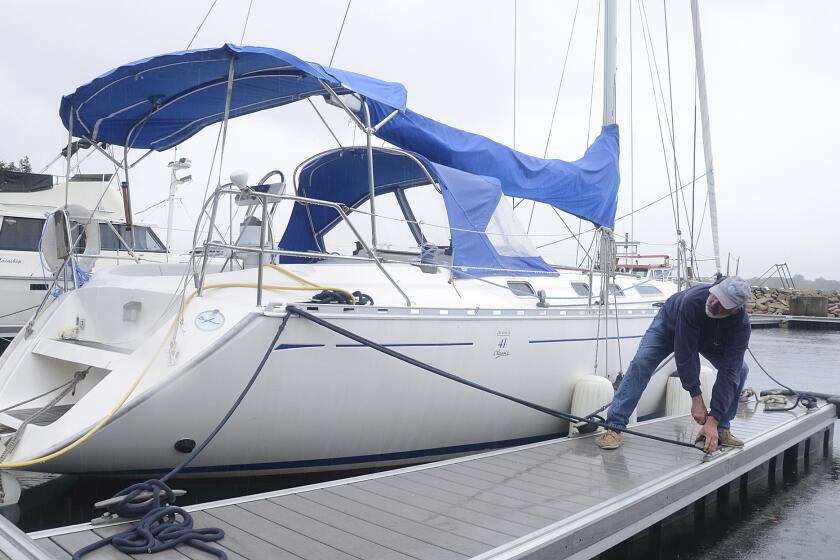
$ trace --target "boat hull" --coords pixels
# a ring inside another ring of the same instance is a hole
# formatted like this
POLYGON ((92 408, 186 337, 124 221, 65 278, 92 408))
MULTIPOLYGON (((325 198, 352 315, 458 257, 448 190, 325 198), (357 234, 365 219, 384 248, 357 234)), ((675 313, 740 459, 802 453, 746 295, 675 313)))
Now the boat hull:
MULTIPOLYGON (((567 424, 553 417, 438 376, 340 336, 297 316, 290 320, 249 393, 216 438, 186 472, 205 475, 268 474, 377 467, 423 461, 553 436, 567 431, 567 424)), ((501 392, 559 410, 569 410, 575 381, 592 373, 597 319, 589 314, 562 317, 441 315, 440 310, 428 309, 415 314, 354 311, 352 317, 329 310, 318 313, 327 320, 409 356, 501 392)), ((258 366, 282 319, 254 314, 217 345, 185 365, 177 377, 140 397, 84 445, 48 464, 49 471, 128 475, 166 471, 185 457, 174 446, 178 440, 202 441, 230 408, 258 366)), ((610 339, 608 360, 619 370, 618 342, 624 370, 654 312, 640 312, 620 319, 621 336, 610 339)), ((655 413, 664 394, 665 374, 654 379, 638 411, 643 415, 655 413)), ((605 360, 603 340, 599 360, 605 360)))

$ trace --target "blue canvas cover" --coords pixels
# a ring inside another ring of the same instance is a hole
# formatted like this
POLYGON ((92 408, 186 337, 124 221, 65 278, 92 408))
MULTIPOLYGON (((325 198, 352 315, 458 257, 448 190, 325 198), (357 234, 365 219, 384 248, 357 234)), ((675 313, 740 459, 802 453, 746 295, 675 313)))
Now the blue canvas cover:
MULTIPOLYGON (((393 118, 377 132, 377 136, 398 147, 422 154, 432 162, 475 174, 498 178, 503 194, 543 202, 600 226, 614 228, 619 182, 619 132, 617 124, 606 126, 580 159, 573 162, 529 156, 487 138, 446 125, 407 109, 393 118)), ((372 120, 379 121, 391 112, 387 106, 370 101, 372 120)))
POLYGON ((406 90, 401 84, 386 82, 355 73, 306 62, 289 53, 277 49, 227 44, 219 48, 189 50, 151 57, 124 65, 110 71, 62 98, 60 116, 65 127, 69 127, 72 108, 74 136, 121 146, 162 151, 181 143, 208 125, 223 120, 230 61, 234 59, 234 82, 229 116, 236 117, 301 100, 311 96, 329 94, 319 80, 323 80, 339 94, 354 92, 385 107, 402 111, 406 103, 406 90))
POLYGON ((500 183, 496 178, 476 175, 438 164, 431 163, 439 180, 451 230, 453 253, 453 266, 455 274, 462 272, 469 276, 508 275, 557 275, 556 271, 538 255, 508 256, 501 255, 494 246, 486 232, 492 216, 502 198, 502 191, 500 183))
MULTIPOLYGON (((455 273, 464 272, 470 276, 556 274, 554 270, 537 255, 513 257, 499 254, 485 232, 502 195, 498 180, 475 175, 430 162, 418 154, 414 154, 440 186, 451 231, 455 273)), ((354 147, 327 152, 303 165, 298 177, 297 195, 340 203, 352 208, 359 206, 369 198, 366 148, 354 147)), ((330 207, 295 203, 290 219, 279 245, 284 250, 307 252, 324 252, 323 236, 340 221, 339 213, 330 207)), ((408 188, 428 184, 428 177, 416 161, 396 150, 374 149, 375 192, 377 196, 402 188, 408 188)), ((282 263, 309 262, 316 260, 298 257, 280 256, 282 263)))
MULTIPOLYGON (((352 208, 357 207, 369 198, 367 148, 352 147, 327 152, 311 160, 301 168, 297 183, 297 192, 299 196, 340 203, 352 208)), ((295 203, 287 227, 279 244, 282 249, 296 251, 323 251, 323 236, 339 222, 340 216, 335 209, 324 206, 295 203)), ((377 196, 401 188, 428 184, 427 176, 419 166, 405 155, 395 150, 384 150, 376 148, 374 152, 374 168, 375 192, 377 196)), ((306 259, 282 256, 283 262, 301 262, 306 259)))

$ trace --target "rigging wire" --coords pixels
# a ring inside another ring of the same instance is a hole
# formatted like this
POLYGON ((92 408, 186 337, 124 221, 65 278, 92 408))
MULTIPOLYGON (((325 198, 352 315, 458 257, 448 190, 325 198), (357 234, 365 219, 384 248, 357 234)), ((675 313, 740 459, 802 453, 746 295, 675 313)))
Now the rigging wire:
POLYGON ((332 66, 342 34, 349 12, 353 0, 348 0, 347 6, 342 20, 341 24, 334 46, 330 59, 328 66, 332 66))
MULTIPOLYGON (((515 151, 516 147, 516 142, 517 138, 516 131, 516 116, 517 102, 516 98, 517 90, 517 46, 518 42, 517 37, 517 32, 518 0, 513 0, 513 10, 514 14, 513 23, 513 96, 512 100, 513 104, 512 125, 513 139, 512 146, 515 151)), ((512 208, 516 210, 516 204, 515 197, 511 197, 512 208)))
POLYGON ((594 92, 595 78, 597 62, 598 46, 600 36, 601 24, 601 14, 602 2, 599 0, 598 5, 598 10, 596 18, 596 33, 593 54, 593 60, 591 76, 591 82, 589 103, 587 125, 587 133, 585 147, 585 150, 589 145, 591 133, 591 119, 594 96, 594 92))
POLYGON ((631 214, 630 233, 631 240, 635 240, 634 227, 635 217, 633 213, 635 209, 634 204, 635 200, 634 191, 634 161, 635 157, 634 142, 635 131, 634 122, 634 112, 633 114, 634 102, 633 93, 634 87, 633 54, 633 4, 631 1, 628 5, 629 15, 628 19, 629 27, 628 38, 629 36, 629 56, 630 92, 629 96, 630 106, 630 189, 631 214))
MULTIPOLYGON (((690 247, 692 262, 692 270, 696 269, 696 260, 695 256, 696 246, 694 237, 695 233, 696 200, 695 185, 696 181, 692 179, 691 198, 692 203, 691 208, 691 220, 689 226, 690 247)), ((694 108, 692 148, 692 177, 696 176, 696 159, 697 137, 697 77, 695 71, 694 78, 694 108)))
POLYGON ((566 49, 556 96, 548 133, 543 156, 544 160, 546 158, 553 129, 553 126, 559 101, 559 98, 565 75, 566 69, 575 28, 580 5, 580 0, 577 0, 572 22, 570 34, 566 49))
MULTIPOLYGON (((656 95, 656 87, 654 77, 654 66, 656 66, 655 53, 653 56, 653 67, 651 63, 652 39, 646 18, 646 14, 641 0, 637 0, 642 24, 642 33, 644 41, 648 68, 654 99, 655 109, 659 131, 660 142, 665 165, 666 176, 670 199, 675 225, 675 230, 679 229, 677 221, 677 211, 674 206, 673 192, 670 169, 668 163, 667 151, 663 135, 662 120, 659 109, 659 101, 656 95)), ((667 111, 665 116, 667 124, 667 111)), ((658 66, 656 73, 658 77, 658 66)), ((670 130, 670 123, 667 128, 670 130)), ((664 94, 663 97, 662 95, 664 105, 664 94)))
POLYGON ((210 14, 213 10, 218 0, 213 0, 209 8, 201 21, 192 37, 187 46, 185 50, 189 50, 203 26, 210 14))
MULTIPOLYGON (((672 129, 672 124, 666 106, 666 100, 662 84, 662 80, 654 47, 653 36, 650 26, 649 19, 644 4, 639 0, 640 12, 643 30, 643 35, 649 40, 650 48, 648 52, 646 42, 646 49, 649 69, 651 73, 651 85, 654 97, 657 104, 657 115, 659 119, 658 109, 658 103, 661 102, 665 122, 668 133, 668 139, 673 146, 674 140, 672 129), (657 99, 657 88, 660 96, 657 99), (651 58, 653 63, 651 70, 651 58)), ((667 152, 662 139, 663 149, 663 155, 666 165, 666 169, 668 169, 668 161, 667 152)), ((675 180, 674 184, 679 184, 679 172, 678 165, 675 169, 675 180)), ((661 120, 659 124, 661 136, 663 134, 661 120)), ((688 216, 686 212, 686 220, 688 216)))
MULTIPOLYGON (((615 221, 622 220, 650 207, 666 199, 671 198, 671 192, 658 198, 636 209, 632 212, 627 213, 621 216, 617 217, 615 221)), ((542 245, 537 246, 538 249, 565 241, 572 238, 573 236, 569 237, 565 237, 542 245)), ((681 190, 691 186, 691 182, 689 182, 679 187, 680 191, 681 190)), ((597 230, 597 228, 591 228, 584 231, 583 234, 591 233, 597 230)), ((705 177, 707 173, 704 173, 695 178, 698 179, 705 177)))
POLYGON ((244 39, 248 24, 250 16, 253 3, 253 0, 249 0, 249 3, 247 12, 242 32, 240 39, 240 45, 244 44, 244 39))
MULTIPOLYGON (((517 46, 518 42, 517 37, 517 14, 518 0, 514 0, 513 5, 514 9, 513 28, 513 101, 513 148, 516 149, 516 109, 517 105, 516 101, 517 85, 517 46)), ((517 206, 515 197, 511 197, 512 208, 515 210, 517 206)))

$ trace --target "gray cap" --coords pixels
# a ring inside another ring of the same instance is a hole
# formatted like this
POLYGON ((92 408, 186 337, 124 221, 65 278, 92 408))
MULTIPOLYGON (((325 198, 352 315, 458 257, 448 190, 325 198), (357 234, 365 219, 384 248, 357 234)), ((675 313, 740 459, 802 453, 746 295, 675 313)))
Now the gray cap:
POLYGON ((715 295, 723 307, 729 310, 744 306, 751 295, 751 290, 747 282, 739 276, 733 277, 726 277, 719 283, 713 286, 709 290, 711 294, 715 295))

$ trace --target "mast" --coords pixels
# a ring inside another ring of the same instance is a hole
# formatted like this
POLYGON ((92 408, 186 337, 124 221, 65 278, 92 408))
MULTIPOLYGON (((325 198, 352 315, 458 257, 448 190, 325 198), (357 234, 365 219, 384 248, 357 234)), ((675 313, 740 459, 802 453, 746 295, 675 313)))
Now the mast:
MULTIPOLYGON (((604 79, 603 126, 611 125, 616 123, 616 82, 617 16, 617 6, 616 0, 605 0, 604 13, 604 79)), ((604 350, 604 371, 606 377, 610 378, 609 363, 609 310, 610 288, 614 274, 613 233, 609 228, 600 227, 600 240, 601 296, 600 301, 604 311, 604 350)))
POLYGON ((617 8, 615 0, 605 0, 604 23, 604 92, 603 125, 616 124, 616 86, 615 82, 616 68, 617 24, 617 8))
POLYGON ((699 12, 698 0, 691 0, 691 10, 695 52, 696 71, 701 117, 701 123, 708 194, 709 211, 716 270, 717 274, 721 272, 721 265, 714 175, 711 141, 711 137, 706 86, 699 12))

